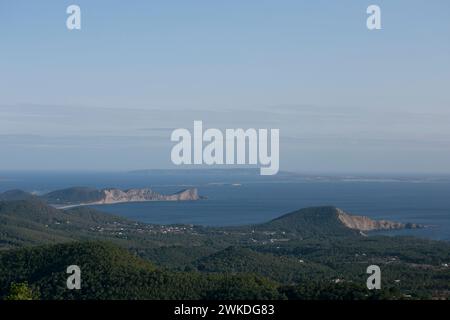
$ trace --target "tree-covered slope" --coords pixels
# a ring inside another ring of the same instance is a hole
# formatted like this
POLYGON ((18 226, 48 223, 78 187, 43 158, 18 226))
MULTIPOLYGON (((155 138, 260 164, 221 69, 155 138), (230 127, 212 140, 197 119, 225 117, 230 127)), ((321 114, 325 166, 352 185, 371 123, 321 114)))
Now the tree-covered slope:
POLYGON ((0 297, 6 298, 13 283, 28 283, 35 296, 41 299, 217 299, 276 299, 282 297, 278 292, 276 284, 259 276, 251 275, 206 275, 190 272, 173 272, 157 269, 154 265, 131 254, 127 251, 111 244, 96 242, 71 243, 6 251, 0 254, 0 297), (67 275, 66 270, 69 265, 78 265, 81 270, 81 290, 69 290, 66 286, 67 275))
POLYGON ((64 189, 53 191, 42 196, 40 198, 48 203, 55 204, 85 203, 100 201, 104 196, 103 190, 98 190, 94 188, 82 187, 72 187, 64 189))
POLYGON ((14 190, 9 190, 2 193, 0 193, 0 201, 8 201, 27 200, 37 200, 38 198, 37 196, 21 190, 16 189, 14 190))
MULTIPOLYGON (((248 274, 258 275, 254 280, 261 276, 284 286, 301 286, 307 283, 325 291, 337 279, 341 290, 364 284, 367 277, 366 268, 372 264, 380 265, 383 272, 383 285, 389 290, 397 290, 401 296, 424 297, 450 297, 450 243, 403 237, 367 236, 344 225, 337 217, 337 209, 329 207, 303 209, 263 224, 237 227, 207 227, 180 225, 153 225, 131 221, 85 207, 63 210, 58 210, 37 200, 0 202, 0 249, 7 253, 11 249, 38 245, 97 240, 107 241, 153 263, 161 269, 163 280, 169 275, 171 280, 181 275, 179 281, 194 281, 209 287, 216 276, 222 280, 214 283, 214 295, 229 295, 227 288, 217 289, 219 284, 225 284, 229 280, 224 276, 237 275, 248 278, 248 274)), ((292 297, 305 293, 303 288, 286 289, 292 297)), ((200 289, 189 288, 196 298, 205 298, 200 289)), ((141 297, 152 297, 147 291, 135 293, 141 297)), ((134 273, 129 276, 137 280, 139 276, 134 273)), ((44 296, 49 297, 53 294, 59 297, 58 291, 44 296)), ((154 281, 146 276, 141 281, 154 281)), ((42 269, 53 268, 51 263, 42 269)), ((115 281, 122 281, 119 274, 115 281)), ((166 297, 170 294, 163 292, 162 296, 166 297)), ((94 259, 94 264, 103 265, 94 259)), ((181 287, 177 292, 184 292, 181 287)))
POLYGON ((249 248, 235 247, 230 247, 208 256, 203 257, 194 263, 197 269, 203 272, 249 273, 259 274, 283 283, 297 283, 311 279, 330 279, 335 273, 332 269, 314 262, 287 256, 280 256, 270 253, 263 253, 255 251, 249 248))
POLYGON ((333 236, 352 236, 359 235, 359 232, 348 228, 339 220, 338 215, 339 213, 337 208, 329 206, 322 207, 317 207, 305 208, 282 216, 266 223, 255 226, 256 230, 265 230, 282 231, 288 233, 294 233, 306 237, 320 237, 324 236, 328 237, 333 236))
POLYGON ((106 214, 87 208, 79 208, 68 210, 59 210, 52 207, 39 200, 33 199, 34 200, 0 201, 0 249, 30 245, 51 243, 55 243, 77 239, 90 239, 103 238, 106 236, 94 231, 100 228, 104 228, 108 226, 114 227, 123 224, 129 225, 132 223, 121 218, 106 214))

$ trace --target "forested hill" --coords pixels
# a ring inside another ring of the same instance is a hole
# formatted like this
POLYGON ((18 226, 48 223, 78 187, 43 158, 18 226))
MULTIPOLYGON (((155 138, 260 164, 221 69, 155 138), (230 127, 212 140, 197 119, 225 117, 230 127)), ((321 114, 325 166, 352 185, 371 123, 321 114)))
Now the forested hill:
POLYGON ((30 245, 64 242, 63 241, 103 238, 103 234, 94 231, 103 228, 111 228, 123 224, 132 225, 130 221, 111 215, 105 214, 89 208, 80 208, 68 210, 58 210, 37 199, 31 200, 5 201, 0 201, 0 249, 30 245))
POLYGON ((302 209, 262 224, 236 227, 221 227, 223 228, 192 226, 160 226, 131 221, 120 217, 105 213, 86 207, 81 207, 64 210, 57 209, 34 197, 32 200, 0 201, 0 248, 15 247, 30 244, 38 244, 55 243, 71 240, 99 239, 112 240, 123 243, 163 242, 165 244, 175 244, 188 240, 195 244, 201 244, 207 241, 218 242, 225 242, 231 245, 237 244, 285 241, 296 239, 328 239, 336 237, 355 237, 359 238, 364 236, 359 230, 346 224, 353 216, 346 214, 346 222, 339 219, 344 211, 331 207, 318 207, 302 209))
MULTIPOLYGON (((405 289, 399 284, 391 284, 390 270, 386 270, 388 281, 384 280, 382 290, 368 291, 365 285, 365 276, 359 278, 357 268, 355 277, 350 281, 342 279, 343 274, 340 270, 329 271, 326 267, 309 263, 304 267, 292 257, 267 259, 266 254, 255 254, 252 250, 232 249, 203 260, 209 270, 174 271, 159 267, 130 253, 129 251, 111 244, 102 242, 73 242, 69 243, 10 250, 0 252, 0 299, 150 299, 187 299, 191 300, 204 299, 222 300, 243 299, 247 300, 278 299, 382 299, 429 298, 448 289, 448 273, 438 273, 428 270, 426 277, 417 271, 412 275, 421 277, 421 283, 405 289), (69 290, 66 285, 68 276, 66 269, 74 264, 81 269, 81 290, 69 290), (290 275, 294 269, 302 280, 296 283, 294 278, 275 282, 274 277, 290 275), (336 277, 341 277, 340 283, 335 281, 336 277), (211 264, 215 260, 218 265, 211 264)), ((403 272, 411 272, 411 269, 402 269, 403 272)))
POLYGON ((256 226, 257 229, 262 229, 282 231, 289 233, 295 233, 300 234, 304 237, 325 236, 350 236, 359 235, 359 232, 352 230, 344 225, 338 218, 338 209, 330 206, 323 207, 315 207, 302 209, 282 216, 266 223, 256 226))
POLYGON ((358 216, 349 214, 338 208, 331 206, 324 206, 322 207, 313 207, 301 209, 277 218, 269 222, 256 226, 256 229, 260 230, 264 229, 281 231, 300 234, 306 237, 323 236, 329 237, 332 236, 343 236, 360 235, 364 232, 370 231, 381 230, 422 228, 423 226, 418 224, 410 223, 405 224, 396 222, 383 220, 377 221, 364 216, 358 216))
POLYGON ((53 204, 65 204, 88 203, 92 203, 100 201, 104 198, 104 193, 100 190, 94 188, 82 187, 72 187, 66 189, 56 190, 40 196, 41 199, 48 203, 53 204))
POLYGON ((39 200, 34 200, 0 202, 0 262, 10 273, 1 271, 4 283, 28 280, 42 298, 129 298, 134 296, 153 299, 155 290, 161 290, 158 298, 181 297, 203 298, 224 297, 229 298, 231 293, 224 287, 231 286, 234 295, 246 298, 257 296, 272 297, 277 294, 291 298, 331 298, 355 298, 354 294, 363 299, 370 297, 365 289, 366 267, 373 264, 379 265, 383 271, 383 286, 388 290, 387 297, 404 298, 450 298, 450 243, 402 237, 369 236, 354 228, 371 226, 372 222, 357 216, 351 216, 334 207, 320 207, 303 209, 262 224, 236 227, 207 227, 187 225, 154 225, 132 221, 84 207, 62 210, 56 209, 39 200), (94 280, 90 283, 98 290, 77 297, 49 284, 63 276, 49 273, 65 264, 84 264, 94 280), (142 281, 144 289, 132 291, 134 285, 123 283, 122 271, 135 284, 142 281), (92 240, 108 241, 109 245, 92 246, 92 240), (172 281, 186 283, 186 289, 178 287, 172 281), (117 292, 107 283, 119 282, 117 292), (158 286, 161 282, 171 290, 165 291, 158 286), (111 289, 103 295, 101 285, 111 289), (36 247, 44 244, 54 244, 49 247, 36 247), (93 256, 103 257, 104 263, 93 256), (156 265, 158 272, 146 270, 153 270, 156 265))
POLYGON ((279 299, 283 297, 278 291, 276 283, 255 275, 203 275, 193 272, 174 272, 158 269, 154 265, 131 254, 125 250, 107 243, 93 242, 83 242, 14 250, 0 253, 0 299, 8 298, 13 288, 13 283, 25 285, 25 294, 34 299, 215 299, 279 299), (81 270, 82 281, 80 290, 68 290, 66 286, 67 275, 66 268, 72 265, 77 265, 81 270))
POLYGON ((37 199, 39 198, 30 193, 20 190, 17 189, 13 190, 9 190, 2 193, 0 193, 0 201, 8 201, 27 200, 32 200, 37 199))

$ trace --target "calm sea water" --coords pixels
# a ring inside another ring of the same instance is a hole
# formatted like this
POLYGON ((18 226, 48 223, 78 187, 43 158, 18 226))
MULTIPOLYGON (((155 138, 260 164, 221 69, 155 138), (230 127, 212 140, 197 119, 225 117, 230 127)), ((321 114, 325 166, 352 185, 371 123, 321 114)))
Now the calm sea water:
POLYGON ((109 173, 92 174, 4 173, 0 177, 0 191, 15 188, 38 192, 43 192, 71 186, 112 187, 126 188, 137 187, 151 187, 156 191, 164 193, 172 193, 189 186, 197 186, 200 194, 206 196, 207 200, 187 202, 149 202, 94 206, 100 210, 143 222, 161 224, 191 224, 219 226, 251 224, 264 222, 295 210, 309 206, 332 205, 354 214, 364 215, 377 219, 386 219, 394 221, 419 223, 429 226, 427 229, 395 231, 387 234, 405 234, 450 241, 450 182, 398 181, 307 181, 300 179, 265 180, 238 174, 232 176, 219 174, 208 176, 201 175, 165 174, 113 174, 109 173))

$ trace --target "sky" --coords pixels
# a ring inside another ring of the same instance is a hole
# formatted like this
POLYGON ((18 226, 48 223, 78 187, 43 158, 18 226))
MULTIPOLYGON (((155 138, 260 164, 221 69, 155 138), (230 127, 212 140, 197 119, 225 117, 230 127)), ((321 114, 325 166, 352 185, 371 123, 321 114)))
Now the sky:
POLYGON ((330 173, 450 173, 450 4, 447 0, 417 1, 344 0, 340 1, 260 0, 190 1, 42 1, 0 0, 0 170, 129 170, 149 168, 171 168, 170 151, 174 144, 169 137, 175 128, 192 129, 194 120, 202 120, 206 128, 280 128, 280 169, 299 172, 330 173), (81 7, 81 30, 69 31, 66 27, 66 7, 75 3, 81 7), (372 4, 380 5, 382 29, 371 31, 366 28, 367 7, 372 4))

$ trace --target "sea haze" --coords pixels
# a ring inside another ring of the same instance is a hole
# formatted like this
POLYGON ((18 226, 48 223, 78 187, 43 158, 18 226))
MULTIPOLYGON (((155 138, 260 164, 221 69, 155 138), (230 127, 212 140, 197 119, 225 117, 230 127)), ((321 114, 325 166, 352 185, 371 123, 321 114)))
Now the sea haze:
POLYGON ((310 206, 332 205, 354 214, 368 216, 375 219, 384 219, 402 222, 411 222, 427 225, 426 229, 383 232, 390 235, 411 235, 450 241, 450 181, 445 177, 412 177, 336 176, 320 176, 283 173, 277 177, 266 178, 258 176, 257 170, 157 170, 122 173, 38 173, 10 172, 0 173, 0 191, 17 188, 38 193, 74 186, 133 188, 149 187, 161 193, 172 193, 191 186, 198 187, 200 195, 207 196, 206 200, 187 202, 148 202, 93 206, 94 208, 140 221, 158 224, 189 224, 221 226, 250 224, 264 222, 295 210, 310 206))

